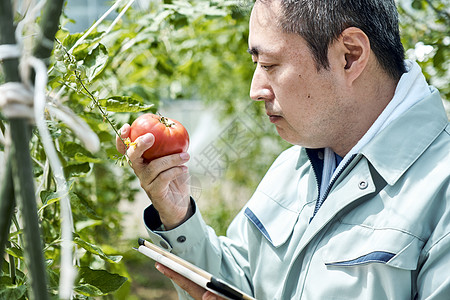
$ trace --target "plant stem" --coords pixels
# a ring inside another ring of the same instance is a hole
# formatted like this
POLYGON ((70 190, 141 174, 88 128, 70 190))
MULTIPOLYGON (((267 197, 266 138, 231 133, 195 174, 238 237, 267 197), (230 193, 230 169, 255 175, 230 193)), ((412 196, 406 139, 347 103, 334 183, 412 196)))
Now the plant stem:
MULTIPOLYGON (((11 156, 10 154, 6 161, 6 171, 4 174, 2 181, 3 183, 1 187, 0 198, 0 253, 0 257, 3 257, 4 252, 6 244, 9 238, 10 226, 11 222, 11 218, 14 212, 15 202, 14 197, 14 193, 12 175, 11 160, 11 156)), ((1 270, 3 259, 0 259, 0 270, 1 270)))
POLYGON ((93 101, 99 110, 101 114, 107 121, 110 125, 116 134, 117 135, 120 137, 120 135, 118 131, 108 117, 107 113, 104 111, 95 97, 86 87, 83 82, 81 78, 77 73, 76 71, 76 75, 77 79, 82 86, 84 90, 88 93, 89 96, 93 101))
POLYGON ((10 276, 13 284, 16 284, 16 271, 15 258, 11 255, 9 255, 9 262, 10 276))
MULTIPOLYGON (((15 212, 12 216, 12 221, 15 227, 17 232, 20 232, 22 230, 17 218, 15 214, 15 212)), ((24 245, 24 243, 23 236, 20 234, 18 234, 18 239, 17 241, 19 245, 24 245)))
MULTIPOLYGON (((103 109, 98 101, 95 97, 87 88, 84 84, 78 72, 79 71, 75 71, 75 75, 78 81, 99 110, 104 119, 106 120, 114 131, 115 133, 120 139, 125 146, 128 147, 125 141, 121 136, 121 135, 115 127, 115 126, 109 118, 108 115, 103 109)), ((126 153, 123 155, 127 157, 128 164, 129 163, 131 163, 126 153)))
MULTIPOLYGON (((80 84, 85 92, 86 92, 88 97, 93 101, 95 105, 99 110, 102 116, 109 124, 115 133, 119 138, 124 145, 128 148, 128 146, 124 139, 123 139, 113 123, 109 118, 108 114, 103 109, 98 101, 95 97, 89 90, 84 83, 82 79, 78 70, 75 70, 74 73, 77 80, 80 84)), ((65 48, 59 40, 55 39, 57 43, 61 46, 64 52, 69 56, 69 57, 71 61, 73 57, 69 50, 66 50, 65 48)), ((126 157, 127 161, 131 167, 131 162, 128 156, 125 152, 124 156, 126 157)))

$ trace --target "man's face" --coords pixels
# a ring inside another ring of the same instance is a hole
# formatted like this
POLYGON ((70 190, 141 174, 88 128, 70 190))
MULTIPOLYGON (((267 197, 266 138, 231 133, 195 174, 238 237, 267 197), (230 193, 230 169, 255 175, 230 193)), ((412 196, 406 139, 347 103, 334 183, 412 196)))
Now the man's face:
POLYGON ((304 39, 296 34, 283 32, 277 24, 277 19, 280 12, 279 1, 272 1, 268 3, 256 2, 250 18, 249 51, 256 65, 251 86, 250 97, 254 100, 261 100, 265 102, 266 111, 272 123, 274 123, 280 136, 290 143, 312 148, 332 147, 342 133, 342 110, 347 109, 340 99, 342 98, 341 87, 346 84, 340 79, 340 72, 336 72, 338 58, 330 59, 330 69, 317 71, 316 64, 304 39))

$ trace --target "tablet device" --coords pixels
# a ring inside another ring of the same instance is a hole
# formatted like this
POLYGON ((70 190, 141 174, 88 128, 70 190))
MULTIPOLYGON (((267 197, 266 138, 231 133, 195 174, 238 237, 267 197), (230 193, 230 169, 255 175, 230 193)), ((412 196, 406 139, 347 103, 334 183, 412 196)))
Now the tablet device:
POLYGON ((169 268, 202 287, 226 299, 237 300, 257 300, 246 294, 235 287, 215 277, 206 271, 165 250, 141 238, 139 240, 139 248, 133 248, 141 253, 169 268))

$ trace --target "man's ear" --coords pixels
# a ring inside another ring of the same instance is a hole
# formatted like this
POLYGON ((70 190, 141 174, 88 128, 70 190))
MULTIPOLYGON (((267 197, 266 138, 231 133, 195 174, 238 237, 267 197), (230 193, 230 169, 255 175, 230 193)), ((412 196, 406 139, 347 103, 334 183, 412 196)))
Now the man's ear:
POLYGON ((344 55, 344 57, 340 57, 345 64, 344 68, 348 83, 351 83, 359 77, 368 64, 371 51, 370 43, 369 39, 365 33, 361 29, 354 27, 349 27, 344 30, 338 40, 342 50, 341 55, 344 55))

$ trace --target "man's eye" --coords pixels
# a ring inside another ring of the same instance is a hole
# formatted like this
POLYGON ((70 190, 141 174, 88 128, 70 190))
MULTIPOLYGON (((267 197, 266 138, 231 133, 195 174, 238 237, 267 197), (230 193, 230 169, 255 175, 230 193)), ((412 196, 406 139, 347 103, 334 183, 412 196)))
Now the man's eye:
POLYGON ((265 71, 269 71, 276 65, 263 65, 258 63, 257 61, 253 61, 253 63, 256 67, 259 64, 259 67, 263 69, 265 71))
POLYGON ((268 71, 275 65, 260 65, 261 68, 266 71, 268 71))

